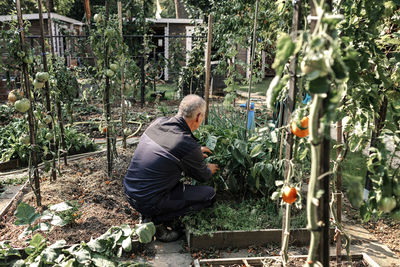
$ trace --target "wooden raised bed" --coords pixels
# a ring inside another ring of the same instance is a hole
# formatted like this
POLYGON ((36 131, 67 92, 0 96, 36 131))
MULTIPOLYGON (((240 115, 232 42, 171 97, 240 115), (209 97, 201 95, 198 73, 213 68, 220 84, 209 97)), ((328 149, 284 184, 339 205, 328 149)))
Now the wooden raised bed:
MULTIPOLYGON (((211 259, 198 259, 194 260, 194 267, 211 266, 213 267, 222 266, 226 267, 231 266, 261 267, 264 266, 263 261, 274 261, 278 264, 281 260, 281 256, 274 256, 272 257, 260 257, 238 258, 211 259)), ((364 263, 371 267, 380 267, 380 265, 375 262, 371 257, 364 253, 352 255, 352 261, 364 261, 364 263)), ((288 260, 305 259, 308 257, 305 255, 301 255, 297 256, 290 256, 288 260)), ((346 261, 348 256, 342 255, 341 257, 342 261, 346 261)), ((331 260, 336 260, 336 256, 331 256, 331 260)))
MULTIPOLYGON (((282 229, 265 229, 263 230, 241 231, 217 231, 212 234, 212 236, 206 234, 198 236, 195 235, 189 231, 186 231, 187 242, 190 249, 206 249, 212 247, 218 249, 222 249, 230 247, 241 248, 246 248, 251 245, 257 246, 260 245, 264 245, 268 243, 280 243, 282 238, 282 229)), ((301 228, 299 229, 294 229, 290 231, 290 237, 289 242, 294 245, 301 246, 309 244, 310 238, 310 232, 305 228, 301 228)), ((331 229, 330 235, 333 239, 334 233, 334 229, 331 229)))
POLYGON ((22 167, 24 167, 20 160, 18 159, 12 159, 12 160, 1 163, 0 164, 0 171, 6 171, 12 169, 16 169, 22 167))

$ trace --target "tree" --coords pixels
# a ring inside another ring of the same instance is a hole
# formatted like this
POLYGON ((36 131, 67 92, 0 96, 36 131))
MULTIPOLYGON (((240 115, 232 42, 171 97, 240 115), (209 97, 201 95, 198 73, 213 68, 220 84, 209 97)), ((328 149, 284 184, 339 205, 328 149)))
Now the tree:
POLYGON ((188 18, 188 12, 187 12, 184 4, 182 0, 174 0, 175 2, 175 8, 176 18, 188 18))

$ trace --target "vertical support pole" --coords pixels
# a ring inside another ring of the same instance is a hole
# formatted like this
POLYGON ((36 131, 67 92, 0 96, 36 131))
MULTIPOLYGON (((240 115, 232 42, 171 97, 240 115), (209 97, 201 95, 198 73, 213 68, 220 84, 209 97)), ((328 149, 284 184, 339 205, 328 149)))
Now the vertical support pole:
POLYGON ((208 124, 209 103, 210 82, 211 76, 211 58, 212 38, 212 14, 209 14, 208 21, 208 33, 207 38, 206 59, 206 65, 205 72, 206 76, 205 85, 205 91, 204 96, 206 103, 205 124, 208 124))
POLYGON ((145 61, 145 53, 146 55, 145 46, 145 41, 144 37, 145 33, 145 21, 144 4, 144 0, 143 0, 142 6, 143 4, 143 23, 142 28, 143 26, 142 43, 142 51, 141 62, 141 108, 145 107, 144 106, 145 98, 145 73, 144 69, 145 61))
POLYGON ((253 65, 255 54, 256 46, 257 22, 258 14, 259 2, 260 1, 256 0, 254 22, 253 34, 251 51, 250 64, 249 89, 248 87, 248 91, 247 108, 245 127, 245 135, 247 139, 247 133, 249 125, 248 124, 249 119, 249 115, 251 108, 251 93, 252 83, 253 69, 253 65))
MULTIPOLYGON (((336 212, 337 222, 340 223, 342 222, 342 194, 342 173, 340 163, 337 168, 336 175, 336 212)), ((339 120, 336 124, 337 132, 336 130, 337 138, 337 146, 338 144, 337 153, 338 157, 340 156, 342 152, 342 148, 340 145, 343 143, 342 138, 342 120, 339 120)), ((336 238, 336 260, 338 264, 339 265, 340 265, 341 259, 341 252, 342 248, 341 241, 341 235, 339 234, 336 238)))
MULTIPOLYGON (((38 0, 39 19, 40 29, 40 34, 41 38, 40 39, 42 55, 42 60, 43 68, 45 72, 48 72, 47 60, 46 53, 45 44, 44 29, 44 25, 42 9, 42 0, 38 0)), ((56 153, 55 138, 55 134, 54 137, 50 142, 51 151, 53 151, 54 152, 52 162, 51 176, 51 180, 54 181, 56 180, 56 153)), ((53 115, 51 109, 50 94, 50 90, 49 83, 47 80, 45 83, 45 88, 44 92, 45 92, 46 105, 47 113, 53 118, 53 115)), ((54 120, 52 119, 52 121, 49 125, 49 131, 53 131, 54 126, 53 124, 54 120)))
POLYGON ((167 81, 169 80, 169 70, 168 66, 169 56, 169 24, 167 21, 167 25, 168 26, 164 27, 164 35, 166 36, 164 39, 164 52, 165 62, 166 64, 164 70, 164 80, 167 81))
MULTIPOLYGON (((35 127, 33 111, 33 104, 32 106, 33 101, 31 95, 31 87, 29 79, 28 69, 28 65, 24 62, 22 65, 24 85, 25 89, 25 94, 29 101, 31 106, 28 112, 29 133, 30 139, 30 144, 31 148, 29 153, 32 160, 34 179, 33 184, 30 177, 31 173, 29 171, 29 179, 36 198, 37 207, 41 207, 41 197, 39 175, 38 171, 37 156, 36 152, 34 149, 36 145, 35 127)), ((22 16, 20 0, 16 0, 16 5, 18 21, 19 29, 19 34, 21 46, 20 45, 21 51, 25 51, 25 43, 24 28, 22 16)))
MULTIPOLYGON (((287 97, 286 109, 283 109, 283 102, 280 106, 280 111, 279 115, 282 125, 287 125, 289 122, 293 112, 295 108, 296 100, 296 96, 298 91, 297 84, 296 67, 297 69, 298 56, 296 54, 290 63, 289 70, 290 76, 289 85, 289 89, 287 97), (282 118, 281 116, 282 112, 284 112, 282 118)), ((290 161, 293 155, 293 145, 294 143, 293 134, 286 132, 286 134, 281 133, 281 152, 282 150, 283 142, 283 138, 286 138, 285 155, 286 162, 285 167, 285 178, 287 181, 292 177, 289 177, 290 161)), ((301 0, 297 0, 299 1, 294 1, 292 23, 291 36, 294 41, 297 37, 299 28, 299 24, 301 15, 301 0)), ((290 208, 289 204, 282 207, 282 214, 286 214, 282 219, 282 230, 287 228, 286 224, 291 221, 285 216, 290 216, 290 211, 284 210, 290 208)), ((282 244, 285 244, 285 240, 289 238, 283 231, 282 233, 282 244)), ((282 252, 284 254, 288 253, 287 252, 287 247, 286 246, 282 252)))
MULTIPOLYGON (((124 74, 125 62, 126 60, 124 55, 122 56, 121 65, 121 111, 122 115, 121 117, 122 129, 125 130, 126 128, 126 115, 125 96, 124 92, 125 90, 125 78, 124 74)), ((122 43, 121 46, 124 47, 123 40, 122 17, 122 6, 121 1, 118 1, 117 6, 118 4, 119 29, 122 43)), ((127 145, 127 140, 126 142, 127 137, 124 131, 123 132, 123 139, 122 144, 123 142, 123 148, 126 149, 127 145)))
MULTIPOLYGON (((112 178, 112 167, 113 159, 112 150, 111 137, 112 139, 110 126, 111 120, 111 115, 110 92, 110 81, 108 76, 106 76, 105 93, 104 95, 106 114, 105 113, 107 130, 106 132, 107 150, 107 172, 108 178, 112 178)), ((105 47, 104 69, 108 69, 109 67, 109 57, 108 59, 109 46, 106 42, 105 47)), ((107 0, 105 2, 105 20, 108 21, 109 17, 109 1, 107 0)))
MULTIPOLYGON (((56 105, 58 121, 60 130, 61 138, 61 144, 63 151, 62 156, 63 154, 64 164, 67 165, 67 153, 65 137, 64 125, 62 113, 61 103, 59 98, 57 97, 56 101, 56 105)), ((50 6, 49 0, 46 0, 47 17, 48 21, 48 32, 50 39, 50 44, 52 57, 53 65, 55 61, 56 60, 55 56, 54 45, 54 41, 53 34, 51 17, 50 6)))

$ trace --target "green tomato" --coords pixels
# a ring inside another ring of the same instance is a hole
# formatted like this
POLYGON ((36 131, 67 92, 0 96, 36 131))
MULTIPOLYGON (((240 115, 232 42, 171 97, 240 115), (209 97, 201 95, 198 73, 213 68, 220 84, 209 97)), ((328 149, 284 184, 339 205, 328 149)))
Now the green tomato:
POLYGON ((52 121, 52 117, 49 115, 47 115, 43 120, 46 124, 50 124, 52 121))
POLYGON ((118 70, 118 65, 116 64, 110 64, 110 69, 115 72, 119 71, 118 70))
POLYGON ((34 60, 32 56, 26 56, 23 58, 23 62, 27 64, 32 64, 34 60))
POLYGON ((390 213, 396 206, 396 201, 394 197, 383 197, 378 203, 378 209, 386 213, 390 213))
POLYGON ((23 58, 25 57, 25 52, 23 51, 18 51, 17 54, 18 57, 23 58))
POLYGON ((128 128, 126 128, 123 130, 124 136, 130 136, 132 133, 132 131, 128 128))
POLYGON ((20 112, 23 113, 24 113, 30 109, 30 102, 27 98, 23 98, 21 99, 16 101, 14 105, 15 109, 20 112))
POLYGON ((44 82, 41 82, 36 79, 33 81, 33 85, 35 89, 40 89, 44 87, 44 82))
POLYGON ((38 80, 40 82, 46 82, 49 78, 49 73, 47 72, 37 72, 35 77, 37 81, 38 80))
POLYGON ((28 135, 24 135, 20 137, 19 140, 20 143, 26 145, 30 144, 30 137, 28 135))
POLYGON ((106 72, 106 76, 110 78, 112 78, 114 75, 115 74, 113 70, 109 69, 107 69, 106 72))
POLYGON ((54 135, 52 133, 48 132, 45 137, 45 139, 49 141, 53 139, 54 137, 54 135))

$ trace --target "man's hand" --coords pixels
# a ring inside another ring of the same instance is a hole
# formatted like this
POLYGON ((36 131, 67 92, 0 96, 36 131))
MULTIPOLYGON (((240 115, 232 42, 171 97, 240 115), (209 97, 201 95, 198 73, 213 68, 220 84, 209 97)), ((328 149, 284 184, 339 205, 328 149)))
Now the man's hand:
POLYGON ((203 154, 204 158, 206 158, 209 156, 205 153, 209 153, 212 154, 211 150, 207 147, 206 146, 202 146, 204 147, 201 147, 201 151, 203 154))
POLYGON ((215 164, 209 163, 208 162, 207 167, 211 170, 212 174, 216 174, 214 173, 219 170, 219 168, 218 164, 215 164))

